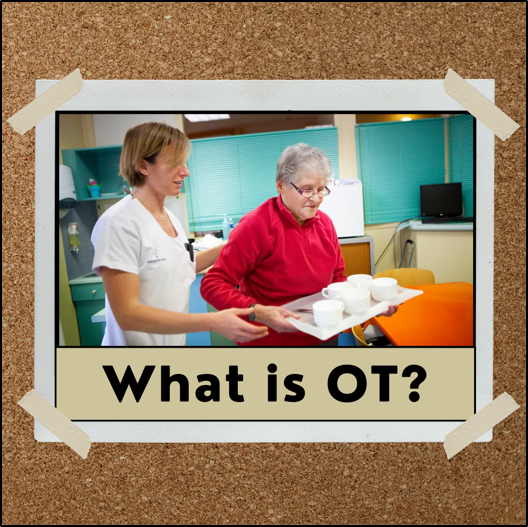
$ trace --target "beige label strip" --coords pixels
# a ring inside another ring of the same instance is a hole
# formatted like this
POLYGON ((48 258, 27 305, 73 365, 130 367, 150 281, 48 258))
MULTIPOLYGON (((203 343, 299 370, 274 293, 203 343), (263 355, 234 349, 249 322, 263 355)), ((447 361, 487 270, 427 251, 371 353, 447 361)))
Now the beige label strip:
POLYGON ((444 442, 444 446, 448 459, 455 455, 486 432, 506 418, 520 407, 513 399, 510 395, 505 392, 495 399, 489 404, 465 421, 463 424, 456 428, 447 435, 444 442))
POLYGON ((504 141, 510 137, 520 126, 466 81, 450 68, 449 68, 444 81, 444 86, 445 92, 460 104, 478 120, 504 141))
POLYGON ((67 76, 8 119, 8 121, 18 133, 23 134, 29 130, 80 92, 83 85, 83 81, 79 67, 67 76))
POLYGON ((35 418, 44 426, 69 446, 82 457, 86 459, 91 446, 91 442, 89 436, 62 413, 54 407, 35 390, 31 390, 17 403, 35 418))

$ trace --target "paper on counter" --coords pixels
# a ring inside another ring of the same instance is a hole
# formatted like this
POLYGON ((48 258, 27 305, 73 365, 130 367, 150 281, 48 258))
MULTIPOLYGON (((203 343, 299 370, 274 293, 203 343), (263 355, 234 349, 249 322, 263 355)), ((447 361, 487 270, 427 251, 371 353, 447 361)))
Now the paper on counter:
POLYGON ((193 244, 194 250, 198 251, 205 250, 215 247, 223 243, 223 240, 216 237, 208 233, 205 237, 198 241, 193 244))

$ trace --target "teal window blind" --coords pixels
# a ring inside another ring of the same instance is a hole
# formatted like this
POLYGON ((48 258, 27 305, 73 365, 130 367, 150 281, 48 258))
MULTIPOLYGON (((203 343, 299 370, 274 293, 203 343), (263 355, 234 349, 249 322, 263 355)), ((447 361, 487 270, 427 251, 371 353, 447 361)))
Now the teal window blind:
POLYGON ((299 130, 192 140, 192 152, 187 164, 191 175, 185 181, 190 232, 221 230, 224 213, 236 222, 245 214, 259 206, 266 200, 277 195, 276 184, 276 166, 279 158, 286 147, 302 142, 324 150, 332 165, 335 179, 339 178, 337 127, 299 130))
POLYGON ((462 191, 464 214, 467 217, 473 217, 474 184, 473 171, 474 173, 473 150, 473 146, 474 138, 473 133, 474 119, 472 115, 457 115, 449 117, 447 122, 448 138, 448 151, 450 182, 462 184, 462 191))
POLYGON ((420 185, 431 184, 445 183, 444 125, 444 118, 433 118, 404 122, 388 122, 356 125, 356 141, 359 176, 363 185, 365 224, 372 224, 397 222, 421 216, 420 197, 420 185))

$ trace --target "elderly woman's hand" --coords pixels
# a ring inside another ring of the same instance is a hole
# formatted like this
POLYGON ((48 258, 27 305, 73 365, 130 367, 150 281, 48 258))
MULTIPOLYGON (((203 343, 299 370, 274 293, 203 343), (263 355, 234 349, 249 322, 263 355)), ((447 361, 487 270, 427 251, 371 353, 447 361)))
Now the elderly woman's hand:
POLYGON ((294 332, 299 331, 291 324, 284 319, 287 317, 292 317, 297 319, 301 318, 301 316, 281 307, 273 306, 265 306, 258 304, 254 307, 255 311, 255 321, 262 323, 280 333, 287 332, 294 332))
POLYGON ((377 316, 385 316, 389 317, 395 314, 398 310, 399 305, 390 305, 388 310, 384 312, 377 316))

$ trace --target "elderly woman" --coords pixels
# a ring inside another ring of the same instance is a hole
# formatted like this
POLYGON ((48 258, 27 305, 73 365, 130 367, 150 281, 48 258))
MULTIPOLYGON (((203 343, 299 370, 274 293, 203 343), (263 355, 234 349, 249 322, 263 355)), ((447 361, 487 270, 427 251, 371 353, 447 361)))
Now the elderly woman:
POLYGON ((131 127, 125 135, 120 162, 120 172, 133 188, 133 195, 127 196, 111 207, 99 218, 93 230, 91 240, 95 249, 93 271, 102 277, 105 289, 106 325, 102 346, 184 346, 186 333, 204 331, 215 331, 231 339, 244 341, 257 339, 268 334, 267 328, 257 328, 240 317, 252 314, 253 310, 231 309, 217 313, 189 314, 189 299, 191 283, 196 279, 196 273, 214 264, 221 247, 201 252, 194 258, 184 231, 176 216, 163 206, 166 196, 179 196, 185 178, 190 176, 186 163, 191 151, 191 143, 183 132, 164 123, 147 122, 131 127))
MULTIPOLYGON (((229 241, 222 250, 214 266, 208 271, 201 284, 201 295, 217 309, 254 307, 254 312, 248 320, 270 327, 269 335, 245 345, 266 346, 338 346, 338 337, 323 342, 315 337, 298 331, 285 318, 289 316, 301 318, 280 306, 305 296, 319 292, 330 283, 346 281, 345 268, 335 228, 329 216, 318 209, 324 197, 330 192, 326 185, 332 174, 331 163, 322 150, 302 143, 287 147, 277 163, 276 186, 280 196, 269 199, 253 211, 245 215, 230 235, 229 241)), ((391 315, 396 311, 392 307, 386 314, 391 315)))

